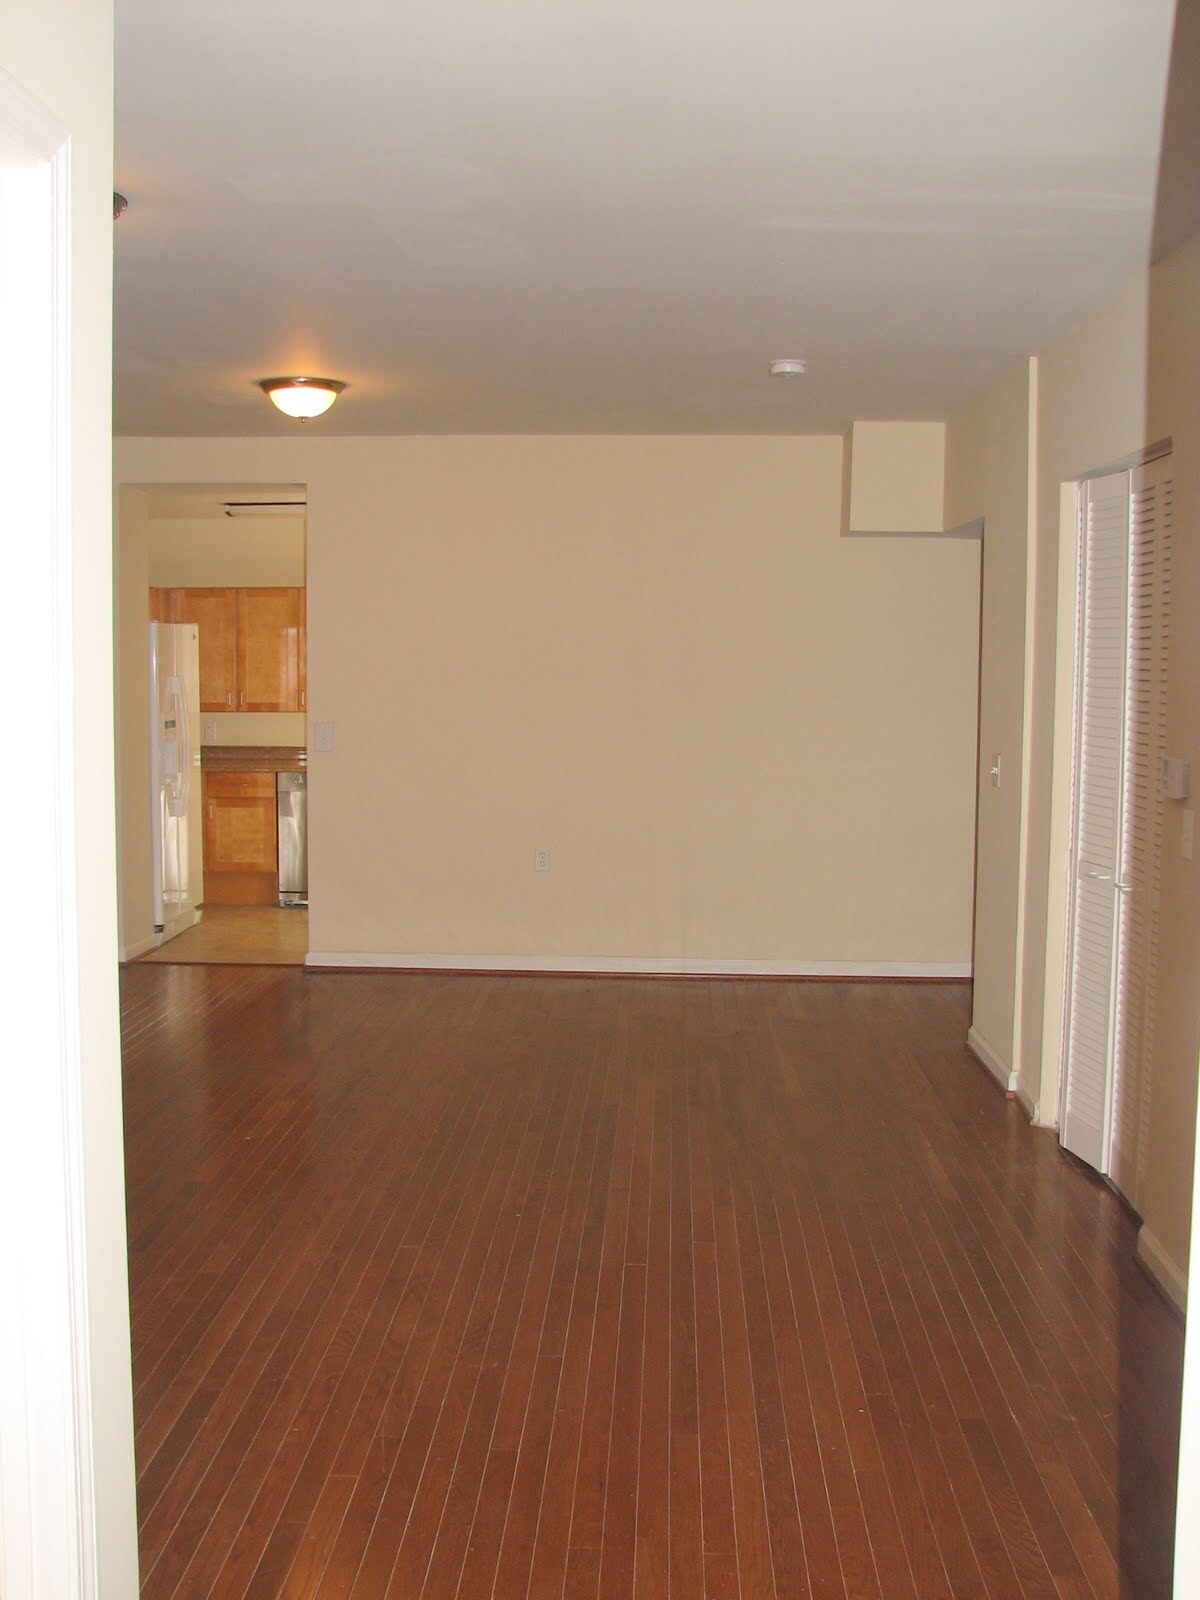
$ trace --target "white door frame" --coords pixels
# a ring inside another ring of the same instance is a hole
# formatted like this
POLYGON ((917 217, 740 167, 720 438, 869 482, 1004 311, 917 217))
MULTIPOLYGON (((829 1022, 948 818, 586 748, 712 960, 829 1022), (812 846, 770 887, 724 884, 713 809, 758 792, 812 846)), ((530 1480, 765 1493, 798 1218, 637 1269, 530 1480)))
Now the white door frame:
POLYGON ((1046 952, 1040 1100, 1040 1122, 1058 1127, 1064 1102, 1066 1058, 1065 1039, 1068 974, 1071 869, 1070 861, 1073 832, 1073 784, 1077 650, 1076 626, 1079 547, 1079 508, 1081 481, 1060 485, 1055 688, 1046 952))
POLYGON ((8 697, 7 747, 20 755, 21 769, 0 786, 0 828, 11 845, 6 877, 7 914, 0 932, 0 969, 10 1001, 5 1008, 5 1064, 0 1076, 0 1570, 0 1592, 9 1600, 46 1596, 93 1600, 98 1588, 87 1275, 76 833, 77 789, 73 719, 70 236, 71 160, 67 131, 12 78, 0 71, 0 371, 0 431, 7 529, 3 555, 9 603, 0 632, 0 680, 21 691, 8 697))

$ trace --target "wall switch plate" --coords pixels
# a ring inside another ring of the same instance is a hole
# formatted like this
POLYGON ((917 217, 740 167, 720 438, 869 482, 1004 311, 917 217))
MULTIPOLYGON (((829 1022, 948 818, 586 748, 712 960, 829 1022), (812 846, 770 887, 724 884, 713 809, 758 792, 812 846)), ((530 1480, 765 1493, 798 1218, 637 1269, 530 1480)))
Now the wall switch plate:
POLYGON ((1001 756, 1000 752, 993 752, 990 758, 989 776, 992 788, 999 789, 1001 785, 1001 756))
POLYGON ((1180 849, 1182 858, 1189 860, 1193 859, 1195 824, 1195 810, 1186 807, 1182 812, 1181 841, 1180 849))
POLYGON ((333 753, 335 746, 335 724, 330 721, 316 721, 313 726, 313 747, 316 752, 323 753, 333 753))
POLYGON ((1165 798, 1179 800, 1188 799, 1190 790, 1190 763, 1180 758, 1164 758, 1162 762, 1162 789, 1165 798))
POLYGON ((535 858, 534 863, 535 871, 540 872, 550 872, 550 849, 546 847, 535 848, 535 858))

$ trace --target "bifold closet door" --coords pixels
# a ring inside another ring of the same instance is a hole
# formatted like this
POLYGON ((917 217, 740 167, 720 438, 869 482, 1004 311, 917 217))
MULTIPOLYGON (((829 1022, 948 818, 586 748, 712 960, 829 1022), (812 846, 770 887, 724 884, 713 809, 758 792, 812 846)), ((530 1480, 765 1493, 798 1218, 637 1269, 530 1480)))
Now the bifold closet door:
POLYGON ((1158 920, 1164 810, 1161 769, 1166 750, 1166 689, 1167 637, 1170 606, 1173 491, 1170 456, 1138 468, 1131 474, 1124 778, 1118 887, 1117 968, 1110 1094, 1110 1147, 1106 1172, 1136 1208, 1145 1171, 1157 978, 1158 920))
POLYGON ((1071 901, 1069 995, 1065 1108, 1061 1135, 1063 1146, 1099 1170, 1106 1170, 1110 1070, 1117 950, 1117 889, 1123 789, 1130 490, 1128 472, 1086 482, 1081 493, 1079 600, 1077 639, 1073 881, 1071 901))
POLYGON ((1165 745, 1167 627, 1170 607, 1172 489, 1170 456, 1134 470, 1087 482, 1082 490, 1077 633, 1074 836, 1069 963, 1066 1092, 1061 1142, 1071 1151, 1111 1178, 1136 1206, 1145 1162, 1157 961, 1157 932, 1163 813, 1161 766, 1165 745))

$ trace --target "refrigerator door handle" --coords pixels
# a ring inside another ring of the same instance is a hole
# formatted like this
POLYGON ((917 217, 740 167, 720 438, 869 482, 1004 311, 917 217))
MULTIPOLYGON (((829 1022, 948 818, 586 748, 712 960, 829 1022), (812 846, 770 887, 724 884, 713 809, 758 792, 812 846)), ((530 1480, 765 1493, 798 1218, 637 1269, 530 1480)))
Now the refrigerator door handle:
POLYGON ((182 679, 175 674, 168 679, 168 693, 175 721, 177 770, 170 780, 168 803, 170 814, 176 818, 186 816, 190 789, 190 762, 191 750, 189 717, 187 699, 182 679))
POLYGON ((181 778, 179 794, 179 815, 186 817, 190 798, 191 782, 192 748, 189 704, 185 686, 182 678, 176 677, 173 681, 173 685, 176 690, 182 736, 180 756, 180 768, 181 778))

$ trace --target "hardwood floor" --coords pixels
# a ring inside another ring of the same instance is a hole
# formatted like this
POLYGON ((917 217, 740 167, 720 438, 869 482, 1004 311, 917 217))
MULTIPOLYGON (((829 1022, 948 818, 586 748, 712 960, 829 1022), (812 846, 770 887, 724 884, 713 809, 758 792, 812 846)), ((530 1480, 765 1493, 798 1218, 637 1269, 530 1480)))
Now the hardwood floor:
POLYGON ((963 1050, 970 994, 964 986, 484 978, 136 964, 123 971, 128 1181, 141 1554, 145 1596, 611 1600, 615 1596, 858 1600, 1146 1600, 1168 1596, 1182 1328, 1133 1262, 1134 1224, 1114 1195, 1026 1123, 963 1050))
POLYGON ((191 964, 304 965, 308 947, 308 913, 306 908, 269 906, 207 906, 199 923, 139 958, 143 962, 157 964, 191 964))

